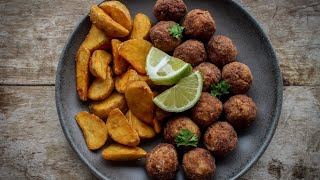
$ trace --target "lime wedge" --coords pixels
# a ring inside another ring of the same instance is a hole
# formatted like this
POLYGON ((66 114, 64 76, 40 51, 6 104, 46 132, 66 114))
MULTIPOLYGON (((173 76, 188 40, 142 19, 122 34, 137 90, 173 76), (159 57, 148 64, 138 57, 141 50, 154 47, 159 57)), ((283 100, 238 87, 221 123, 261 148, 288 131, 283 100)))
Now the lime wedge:
POLYGON ((176 85, 168 89, 159 95, 154 98, 153 101, 157 106, 166 111, 171 112, 181 112, 189 109, 193 107, 199 99, 201 95, 202 91, 203 83, 203 79, 202 75, 200 71, 196 71, 196 72, 186 77, 181 79, 176 85))
POLYGON ((147 56, 146 65, 146 71, 149 76, 150 79, 154 84, 159 85, 166 85, 168 86, 176 84, 180 79, 189 75, 192 73, 192 66, 189 64, 184 62, 184 61, 174 57, 169 56, 169 55, 162 51, 156 48, 152 47, 149 52, 147 56))

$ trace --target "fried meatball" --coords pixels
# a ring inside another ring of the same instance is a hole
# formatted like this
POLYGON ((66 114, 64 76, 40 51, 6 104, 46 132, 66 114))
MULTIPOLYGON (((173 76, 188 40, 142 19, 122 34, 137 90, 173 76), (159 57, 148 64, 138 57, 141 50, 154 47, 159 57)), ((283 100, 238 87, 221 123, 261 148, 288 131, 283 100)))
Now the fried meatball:
POLYGON ((238 53, 238 52, 235 46, 232 41, 228 37, 224 36, 213 36, 208 43, 207 48, 208 57, 212 63, 221 68, 223 66, 228 63, 236 61, 236 57, 238 53))
POLYGON ((186 36, 190 37, 188 38, 198 39, 202 41, 207 41, 212 37, 216 30, 216 27, 215 22, 211 15, 208 11, 206 11, 199 9, 195 9, 191 11, 190 11, 185 17, 182 25, 185 27, 184 31, 186 36))
POLYGON ((196 124, 201 128, 205 128, 211 125, 218 120, 222 112, 222 110, 223 106, 221 101, 217 98, 213 96, 209 93, 207 92, 203 92, 200 98, 196 104, 191 110, 191 117, 196 124))
POLYGON ((178 170, 178 156, 176 151, 173 145, 164 143, 160 144, 159 144, 148 153, 146 157, 146 169, 150 177, 151 177, 158 180, 167 180, 174 179, 175 176, 178 170))
POLYGON ((221 78, 221 72, 219 68, 213 64, 208 62, 203 62, 194 68, 194 72, 195 71, 199 70, 202 74, 203 76, 203 92, 207 92, 210 91, 211 85, 220 82, 221 78))
POLYGON ((245 128, 247 127, 254 121, 256 117, 256 113, 257 109, 256 110, 256 105, 251 98, 245 95, 236 95, 231 97, 225 102, 223 106, 225 117, 226 120, 235 128, 245 128))
POLYGON ((187 40, 176 48, 174 51, 173 56, 177 58, 181 59, 186 62, 190 64, 194 67, 201 63, 205 61, 207 57, 206 51, 203 43, 199 41, 195 40, 187 40))
POLYGON ((172 21, 161 21, 151 28, 150 32, 150 36, 151 40, 155 47, 161 50, 166 52, 173 51, 177 46, 181 44, 182 40, 180 39, 175 38, 170 35, 170 27, 177 24, 176 22, 172 21))
POLYGON ((158 21, 174 21, 178 22, 186 15, 187 9, 187 8, 183 0, 157 0, 153 8, 153 13, 155 17, 156 17, 158 21))
POLYGON ((184 154, 183 159, 183 168, 186 179, 195 180, 203 180, 210 179, 215 173, 216 168, 215 161, 214 157, 210 154, 210 152, 205 149, 200 148, 196 148, 192 150, 191 150, 187 153, 184 154))
MULTIPOLYGON (((164 129, 164 135, 165 141, 171 144, 176 145, 175 140, 175 138, 179 133, 182 129, 186 129, 190 131, 198 136, 198 138, 199 140, 201 136, 201 132, 198 126, 189 118, 185 116, 179 116, 175 118, 174 118, 167 122, 167 123, 164 129)), ((189 149, 188 147, 180 146, 179 147, 180 149, 185 150, 189 149)))
POLYGON ((232 62, 232 63, 225 65, 222 70, 222 79, 227 82, 231 85, 230 92, 234 94, 243 94, 247 92, 252 84, 253 78, 252 74, 248 66, 242 63, 236 62, 232 62))
POLYGON ((217 122, 208 128, 204 136, 204 143, 207 149, 217 156, 224 156, 229 153, 235 148, 238 141, 236 132, 235 131, 233 127, 227 122, 217 122))

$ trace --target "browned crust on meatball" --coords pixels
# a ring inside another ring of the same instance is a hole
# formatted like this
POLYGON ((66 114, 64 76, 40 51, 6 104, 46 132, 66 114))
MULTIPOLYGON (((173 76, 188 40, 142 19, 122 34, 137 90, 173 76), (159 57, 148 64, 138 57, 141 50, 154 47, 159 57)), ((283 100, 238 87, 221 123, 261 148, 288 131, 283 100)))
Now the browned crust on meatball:
POLYGON ((153 13, 155 17, 156 17, 158 21, 174 21, 178 22, 179 21, 186 15, 187 11, 187 7, 183 1, 184 0, 157 0, 153 8, 153 13))
POLYGON ((211 62, 220 68, 226 64, 236 61, 236 57, 238 53, 236 46, 233 43, 228 37, 219 35, 220 36, 213 36, 208 43, 207 48, 207 50, 208 56, 211 62))
POLYGON ((255 120, 256 116, 256 105, 251 98, 245 95, 236 95, 231 97, 225 102, 223 106, 224 110, 225 118, 233 127, 238 128, 245 128, 247 127, 255 120))
POLYGON ((203 92, 209 92, 212 84, 216 84, 216 83, 220 82, 221 78, 221 72, 219 68, 213 64, 208 62, 203 62, 194 68, 194 71, 198 70, 202 73, 203 77, 203 92))
POLYGON ((173 145, 164 143, 160 144, 159 144, 148 153, 146 157, 146 169, 149 175, 150 176, 155 179, 162 180, 167 180, 174 179, 178 169, 178 156, 176 151, 173 145))
POLYGON ((222 103, 219 99, 213 96, 211 96, 211 94, 207 92, 203 92, 200 98, 196 104, 191 110, 191 117, 196 124, 201 128, 205 128, 211 125, 218 120, 222 112, 222 107, 223 109, 222 103))
POLYGON ((231 125, 227 122, 217 122, 208 128, 204 136, 204 143, 207 149, 213 153, 214 154, 220 156, 224 156, 231 152, 235 148, 238 141, 237 135, 235 131, 231 125))
POLYGON ((173 21, 161 21, 151 28, 150 32, 150 36, 151 40, 155 47, 161 50, 166 52, 173 51, 177 46, 181 44, 182 40, 180 39, 175 38, 170 35, 170 30, 169 32, 170 27, 178 23, 175 22, 173 21))
POLYGON ((199 180, 210 179, 215 173, 216 167, 215 163, 215 159, 213 157, 210 153, 210 152, 205 149, 200 148, 196 148, 184 154, 183 159, 183 166, 184 174, 187 179, 194 180, 199 180))
POLYGON ((202 41, 207 41, 212 37, 216 30, 216 27, 215 22, 211 15, 208 11, 206 11, 199 9, 195 9, 191 11, 185 16, 185 18, 183 24, 184 28, 185 27, 184 31, 186 35, 190 38, 198 39, 202 41))
POLYGON ((222 74, 222 79, 229 83, 231 85, 230 92, 234 94, 243 94, 247 92, 250 88, 253 80, 253 77, 251 72, 248 66, 242 63, 237 62, 233 62, 229 64, 228 64, 223 67, 222 74))
POLYGON ((203 43, 199 41, 195 40, 187 40, 176 48, 174 51, 173 56, 182 60, 190 64, 194 67, 201 63, 205 61, 207 57, 206 51, 203 43))

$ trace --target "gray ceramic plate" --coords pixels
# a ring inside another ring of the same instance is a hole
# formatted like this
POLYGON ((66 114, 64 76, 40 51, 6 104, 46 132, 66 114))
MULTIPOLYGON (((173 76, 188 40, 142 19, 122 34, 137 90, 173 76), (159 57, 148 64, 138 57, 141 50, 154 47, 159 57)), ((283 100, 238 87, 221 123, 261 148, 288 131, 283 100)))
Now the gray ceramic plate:
MULTIPOLYGON (((239 177, 245 173, 259 158, 263 153, 268 145, 275 131, 280 114, 282 99, 282 79, 276 57, 273 49, 267 37, 261 28, 253 18, 239 5, 233 1, 221 0, 185 0, 189 10, 197 8, 208 10, 213 14, 217 25, 217 30, 216 34, 221 34, 230 37, 236 45, 239 51, 238 61, 242 62, 248 65, 253 73, 254 79, 253 85, 248 93, 256 103, 258 108, 257 119, 247 131, 239 132, 239 142, 235 150, 225 158, 217 160, 217 172, 214 179, 230 179, 239 177)), ((57 72, 56 83, 56 103, 61 125, 67 139, 74 150, 80 158, 91 170, 96 176, 102 179, 134 179, 139 180, 148 179, 144 167, 144 160, 133 162, 125 162, 117 163, 106 161, 101 158, 102 147, 99 151, 89 151, 86 145, 81 131, 74 119, 75 114, 80 111, 88 110, 88 104, 80 101, 76 94, 75 73, 75 58, 76 52, 89 30, 91 24, 88 16, 85 16, 77 26, 68 40, 62 54, 57 72)), ((141 12, 147 14, 155 23, 155 19, 152 14, 152 8, 155 1, 148 0, 142 1, 123 0, 122 2, 127 5, 133 17, 136 13, 141 12)), ((143 147, 148 151, 158 143, 163 140, 159 138, 151 143, 144 143, 143 147)), ((181 167, 176 179, 183 179, 183 175, 181 167)))

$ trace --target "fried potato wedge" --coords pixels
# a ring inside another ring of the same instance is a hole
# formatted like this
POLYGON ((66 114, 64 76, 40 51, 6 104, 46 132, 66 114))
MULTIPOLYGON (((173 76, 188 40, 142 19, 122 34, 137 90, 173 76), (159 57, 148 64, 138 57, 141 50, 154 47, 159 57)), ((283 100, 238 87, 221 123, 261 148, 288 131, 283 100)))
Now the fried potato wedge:
POLYGON ((119 47, 119 55, 122 57, 133 66, 135 70, 142 74, 146 74, 145 65, 146 67, 146 58, 149 51, 152 46, 153 45, 149 42, 145 40, 137 39, 134 39, 126 41, 119 47))
POLYGON ((153 120, 153 128, 154 130, 158 135, 161 131, 162 127, 159 121, 155 118, 153 120))
POLYGON ((138 13, 135 17, 133 22, 133 26, 129 39, 143 39, 148 40, 149 38, 149 33, 152 26, 152 24, 149 18, 145 15, 141 13, 138 13))
POLYGON ((153 97, 153 93, 147 83, 143 81, 135 81, 128 85, 128 86, 125 92, 125 97, 129 108, 134 115, 139 119, 151 125, 152 123, 153 114, 154 108, 153 97))
POLYGON ((124 37, 129 35, 129 31, 111 18, 108 14, 105 13, 102 9, 95 5, 92 5, 90 9, 90 19, 92 23, 93 24, 98 28, 106 33, 107 36, 112 37, 124 37))
POLYGON ((156 134, 154 130, 148 125, 140 120, 129 110, 126 114, 126 116, 129 122, 137 132, 140 138, 142 139, 146 139, 153 138, 156 134))
POLYGON ((114 81, 112 77, 112 71, 110 67, 107 67, 106 78, 107 79, 104 79, 96 78, 91 85, 88 91, 88 98, 92 99, 93 100, 102 100, 108 97, 112 92, 114 88, 114 81))
POLYGON ((112 48, 113 60, 113 70, 116 75, 120 75, 126 72, 128 65, 129 65, 127 61, 120 56, 119 57, 119 52, 118 50, 120 46, 123 43, 120 40, 116 39, 112 39, 111 44, 112 48))
POLYGON ((76 60, 76 82, 77 90, 79 97, 82 101, 87 101, 89 82, 89 62, 91 53, 90 52, 87 48, 80 47, 77 53, 76 60))
POLYGON ((82 131, 87 145, 90 150, 96 150, 100 148, 104 145, 107 140, 108 136, 107 127, 106 125, 100 118, 93 114, 84 111, 76 114, 75 118, 82 131))
POLYGON ((104 119, 108 118, 109 113, 113 110, 113 109, 118 108, 123 112, 125 113, 127 110, 127 106, 126 101, 124 95, 121 94, 116 92, 113 92, 109 97, 104 100, 100 101, 95 101, 91 102, 90 107, 90 112, 104 119))
POLYGON ((132 19, 130 13, 128 9, 125 5, 118 1, 106 1, 99 5, 100 8, 106 13, 115 21, 121 25, 125 28, 130 32, 132 28, 132 19))
POLYGON ((105 32, 104 32, 96 27, 95 25, 92 25, 90 30, 84 41, 80 46, 86 48, 92 52, 99 49, 109 49, 111 46, 111 38, 106 35, 105 32))
POLYGON ((89 67, 91 74, 96 77, 102 79, 106 79, 107 75, 107 69, 108 65, 112 60, 112 55, 107 52, 103 50, 95 50, 92 55, 90 60, 89 67))
POLYGON ((120 76, 117 77, 115 81, 115 86, 116 90, 120 93, 125 93, 126 90, 128 85, 133 82, 135 81, 139 81, 140 79, 137 72, 135 70, 131 69, 128 70, 128 71, 120 76))
POLYGON ((106 123, 107 127, 108 133, 113 140, 121 144, 129 146, 136 146, 140 143, 140 139, 137 132, 135 130, 132 126, 128 121, 123 113, 117 108, 113 110, 112 110, 109 115, 106 123))
POLYGON ((136 160, 145 157, 147 154, 147 152, 141 148, 137 147, 127 146, 119 144, 112 144, 105 149, 104 149, 102 153, 102 157, 107 160, 116 161, 127 161, 136 160))

